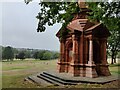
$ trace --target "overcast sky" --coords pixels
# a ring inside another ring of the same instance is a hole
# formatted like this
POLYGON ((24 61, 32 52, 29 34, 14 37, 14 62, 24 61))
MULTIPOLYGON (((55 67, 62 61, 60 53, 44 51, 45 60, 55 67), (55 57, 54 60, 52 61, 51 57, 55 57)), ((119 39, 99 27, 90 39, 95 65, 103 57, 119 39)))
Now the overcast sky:
MULTIPOLYGON (((3 3, 2 4, 2 15, 0 12, 0 22, 2 18, 2 21, 0 27, 1 28, 2 26, 2 44, 0 41, 0 45, 8 46, 9 45, 13 47, 22 48, 28 48, 45 49, 59 51, 59 41, 57 37, 55 35, 60 28, 62 26, 59 24, 57 24, 51 27, 47 27, 46 31, 42 33, 38 33, 36 30, 37 26, 37 22, 38 22, 36 18, 35 18, 37 15, 39 11, 39 7, 40 8, 37 2, 33 2, 27 5, 23 2, 5 2, 3 3)), ((0 3, 0 7, 1 9, 1 5, 0 3)))

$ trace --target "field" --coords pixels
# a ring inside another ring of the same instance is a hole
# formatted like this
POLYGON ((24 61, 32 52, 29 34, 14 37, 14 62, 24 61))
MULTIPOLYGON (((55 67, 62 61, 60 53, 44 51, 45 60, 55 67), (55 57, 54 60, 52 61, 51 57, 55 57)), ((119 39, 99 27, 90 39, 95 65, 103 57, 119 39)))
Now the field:
MULTIPOLYGON (((42 88, 43 86, 32 83, 27 82, 29 81, 24 81, 24 78, 32 74, 35 74, 42 71, 51 70, 56 69, 56 66, 57 60, 43 60, 45 61, 41 60, 27 60, 19 61, 21 60, 17 60, 13 61, 7 62, 2 62, 2 88, 42 88)), ((65 88, 117 88, 118 86, 118 82, 120 81, 114 81, 109 83, 108 83, 101 85, 103 84, 89 84, 85 83, 77 85, 65 86, 65 88)), ((120 64, 116 64, 114 65, 110 65, 110 67, 109 67, 112 74, 118 75, 119 74, 120 76, 120 71, 118 71, 118 69, 120 66, 120 64)), ((49 87, 45 87, 48 88, 58 88, 61 86, 47 86, 49 87)))

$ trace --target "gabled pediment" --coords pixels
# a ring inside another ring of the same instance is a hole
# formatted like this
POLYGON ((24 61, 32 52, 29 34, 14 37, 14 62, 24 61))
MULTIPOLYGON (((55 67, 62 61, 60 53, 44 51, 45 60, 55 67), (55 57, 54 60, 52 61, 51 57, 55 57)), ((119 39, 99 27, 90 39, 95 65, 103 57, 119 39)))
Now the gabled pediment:
POLYGON ((99 23, 91 27, 86 30, 85 31, 86 36, 87 34, 91 34, 95 37, 106 37, 110 36, 110 33, 106 26, 103 25, 103 23, 99 23))

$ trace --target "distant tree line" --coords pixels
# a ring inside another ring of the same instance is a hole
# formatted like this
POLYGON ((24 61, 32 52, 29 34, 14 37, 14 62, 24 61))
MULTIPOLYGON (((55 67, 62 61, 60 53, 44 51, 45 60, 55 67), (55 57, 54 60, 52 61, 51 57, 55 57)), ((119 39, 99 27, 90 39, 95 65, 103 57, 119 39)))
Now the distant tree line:
POLYGON ((57 52, 50 51, 46 50, 43 50, 35 52, 33 56, 35 59, 46 60, 53 59, 57 59, 59 57, 59 53, 57 52))
POLYGON ((2 55, 0 56, 1 60, 5 60, 10 61, 14 59, 18 59, 23 60, 27 58, 32 58, 40 60, 46 60, 55 59, 59 58, 59 53, 56 51, 42 50, 36 49, 32 49, 18 48, 14 48, 9 46, 5 47, 0 46, 3 48, 1 49, 2 55))

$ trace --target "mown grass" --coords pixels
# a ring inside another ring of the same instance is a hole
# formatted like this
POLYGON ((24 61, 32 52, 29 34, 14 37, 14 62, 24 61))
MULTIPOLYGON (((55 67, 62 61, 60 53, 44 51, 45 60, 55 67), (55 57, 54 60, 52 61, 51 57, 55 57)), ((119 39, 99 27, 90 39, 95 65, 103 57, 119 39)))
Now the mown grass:
POLYGON ((40 60, 25 60, 23 61, 17 60, 13 61, 5 62, 2 63, 2 87, 5 88, 12 88, 10 87, 19 88, 17 87, 21 88, 19 87, 23 88, 23 87, 25 88, 34 87, 32 88, 41 87, 34 84, 24 82, 24 78, 30 75, 35 74, 39 72, 49 70, 54 69, 56 68, 55 64, 56 66, 56 60, 44 60, 46 61, 40 60))
MULTIPOLYGON (((16 61, 4 62, 2 64, 2 87, 5 88, 42 88, 43 86, 32 83, 30 83, 26 81, 24 81, 24 78, 30 75, 35 74, 39 72, 42 72, 43 71, 56 69, 57 61, 58 60, 44 60, 46 61, 40 60, 26 60, 22 61, 18 60, 14 60, 16 61)), ((112 88, 110 87, 114 88, 117 87, 118 83, 118 81, 113 81, 115 82, 104 84, 105 85, 99 84, 92 84, 82 83, 78 85, 69 85, 63 87, 67 88, 112 88)), ((116 75, 120 74, 120 71, 118 69, 120 66, 120 64, 116 64, 114 65, 110 65, 110 67, 109 68, 112 74, 116 74, 116 75)), ((59 88, 59 86, 47 86, 49 87, 45 87, 48 88, 59 88)))
POLYGON ((120 74, 120 69, 119 71, 120 65, 120 63, 116 63, 118 64, 112 64, 114 65, 111 64, 109 68, 111 73, 114 74, 120 74))

